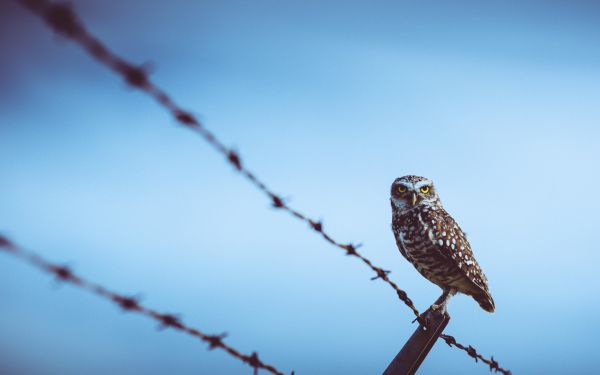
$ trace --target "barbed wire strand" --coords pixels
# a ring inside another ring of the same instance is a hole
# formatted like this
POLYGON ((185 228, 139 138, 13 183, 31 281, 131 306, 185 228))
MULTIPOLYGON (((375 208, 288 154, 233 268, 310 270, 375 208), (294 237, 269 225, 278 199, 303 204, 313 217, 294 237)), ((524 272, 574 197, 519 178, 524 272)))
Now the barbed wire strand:
MULTIPOLYGON (((166 92, 152 82, 143 66, 137 66, 125 60, 113 52, 89 32, 68 4, 58 3, 53 3, 47 0, 16 0, 43 19, 54 31, 76 42, 94 58, 110 68, 124 79, 127 84, 148 94, 171 113, 179 124, 196 132, 211 146, 218 152, 223 155, 230 164, 259 190, 269 198, 273 207, 284 211, 303 222, 307 223, 309 228, 316 232, 326 241, 332 245, 345 251, 346 255, 356 257, 369 267, 375 274, 372 280, 380 279, 393 288, 399 298, 413 313, 422 326, 427 325, 405 291, 401 289, 388 277, 389 271, 375 265, 358 251, 360 244, 344 243, 337 241, 324 230, 322 221, 312 219, 287 204, 283 198, 272 190, 250 170, 243 165, 242 160, 238 152, 228 147, 210 131, 191 113, 178 106, 166 92)), ((499 371, 497 364, 493 359, 483 361, 490 364, 490 368, 499 371)), ((461 349, 465 347, 457 343, 456 347, 461 349)))
POLYGON ((493 356, 489 359, 487 359, 477 352, 471 345, 467 346, 457 342, 453 336, 445 334, 441 334, 440 336, 450 347, 454 346, 464 351, 476 361, 480 360, 485 363, 490 367, 490 371, 500 372, 506 375, 511 375, 510 371, 499 366, 498 362, 494 360, 493 356))
POLYGON ((225 343, 224 339, 228 334, 209 335, 185 324, 176 314, 161 313, 140 303, 136 298, 116 293, 102 286, 75 274, 70 268, 48 261, 37 254, 18 246, 0 233, 0 249, 28 263, 45 272, 53 275, 61 282, 68 283, 112 302, 120 307, 125 311, 136 313, 152 319, 158 322, 161 328, 170 328, 197 338, 207 343, 210 350, 218 348, 254 368, 254 373, 257 374, 260 368, 276 375, 284 375, 284 373, 273 366, 265 363, 261 360, 256 351, 249 355, 241 352, 225 343))
POLYGON ((377 266, 357 251, 360 245, 345 244, 335 240, 323 229, 323 222, 312 219, 288 205, 281 196, 276 194, 261 180, 252 172, 243 165, 239 153, 229 148, 211 132, 203 126, 197 118, 177 105, 166 92, 151 82, 144 68, 133 65, 111 51, 96 38, 89 33, 68 4, 53 4, 46 0, 17 0, 44 19, 49 26, 56 32, 73 40, 85 49, 88 53, 123 77, 128 84, 149 94, 171 113, 180 124, 196 132, 215 149, 224 156, 232 166, 270 199, 273 207, 287 212, 296 218, 304 222, 314 231, 321 235, 328 243, 345 251, 347 255, 357 257, 377 274, 373 279, 381 279, 392 287, 396 292, 399 298, 411 309, 415 316, 419 318, 420 314, 407 294, 388 278, 389 271, 377 266))

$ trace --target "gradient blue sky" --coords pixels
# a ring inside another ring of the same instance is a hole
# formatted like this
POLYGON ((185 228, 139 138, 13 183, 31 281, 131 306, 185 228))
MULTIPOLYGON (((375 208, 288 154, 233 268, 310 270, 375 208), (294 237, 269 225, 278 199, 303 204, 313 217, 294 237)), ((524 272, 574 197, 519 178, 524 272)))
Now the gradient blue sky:
MULTIPOLYGON (((600 306, 597 201, 600 122, 600 7, 593 1, 328 2, 256 1, 72 1, 89 28, 116 51, 136 63, 151 62, 154 79, 229 144, 239 149, 248 165, 300 210, 323 220, 327 229, 342 242, 363 242, 363 253, 385 268, 422 310, 439 295, 439 289, 422 278, 398 253, 390 230, 389 185, 398 175, 417 174, 433 178, 445 206, 466 231, 496 299, 497 313, 489 315, 464 295, 450 302, 451 321, 446 332, 494 357, 516 374, 591 373, 597 364, 598 310, 600 306)), ((276 210, 198 137, 174 124, 169 115, 69 42, 52 34, 39 20, 11 1, 0 1, 0 230, 21 244, 119 292, 142 295, 145 303, 167 312, 181 312, 184 320, 207 332, 229 332, 228 343, 248 353, 256 349, 267 362, 298 374, 377 374, 384 369, 414 329, 410 311, 356 259, 345 257, 297 222, 276 210)), ((249 374, 251 370, 220 351, 208 352, 202 344, 172 331, 156 331, 155 324, 68 286, 60 286, 38 271, 0 253, 0 372, 10 374, 249 374)), ((489 370, 440 341, 422 366, 421 374, 484 374, 489 370)))

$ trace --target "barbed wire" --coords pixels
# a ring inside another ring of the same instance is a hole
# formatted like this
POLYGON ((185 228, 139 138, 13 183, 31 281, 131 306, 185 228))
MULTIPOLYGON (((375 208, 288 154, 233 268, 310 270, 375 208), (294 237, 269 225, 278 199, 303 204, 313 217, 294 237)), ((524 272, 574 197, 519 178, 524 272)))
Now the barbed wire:
MULTIPOLYGON (((162 106, 170 112, 179 124, 199 134, 208 144, 225 157, 227 162, 233 166, 235 170, 243 176, 260 191, 268 197, 273 207, 284 211, 299 220, 305 223, 328 243, 345 251, 346 255, 358 258, 376 274, 371 280, 380 279, 392 287, 401 301, 412 311, 420 325, 424 327, 426 323, 412 301, 404 290, 400 289, 388 276, 391 271, 375 265, 358 251, 360 244, 344 243, 336 240, 327 232, 323 228, 323 221, 315 220, 288 205, 283 198, 272 190, 250 170, 243 164, 240 154, 227 146, 202 124, 193 114, 176 104, 166 92, 150 80, 149 75, 143 66, 137 66, 129 62, 112 51, 89 32, 68 4, 54 3, 47 0, 16 0, 43 19, 54 31, 76 42, 94 58, 110 68, 124 79, 127 84, 148 94, 162 106)), ((488 360, 477 353, 474 348, 457 343, 453 336, 441 335, 448 344, 463 350, 477 361, 479 359, 489 365, 491 370, 499 371, 510 374, 507 370, 502 369, 494 359, 488 360)))
POLYGON ((381 279, 392 287, 400 298, 412 311, 422 324, 419 312, 407 294, 388 278, 389 271, 377 266, 357 251, 360 245, 348 244, 337 241, 323 229, 323 223, 319 220, 314 220, 288 205, 283 198, 272 190, 252 172, 243 165, 239 153, 229 148, 211 132, 195 117, 189 112, 178 106, 166 92, 151 82, 144 68, 133 65, 111 51, 95 37, 90 34, 74 13, 70 6, 63 4, 53 4, 46 0, 17 0, 42 17, 54 31, 75 41, 81 46, 92 56, 110 68, 125 79, 128 84, 148 94, 156 100, 174 116, 178 123, 196 132, 215 149, 241 174, 269 198, 273 207, 287 212, 294 217, 304 222, 330 244, 345 251, 347 255, 357 257, 377 275, 372 280, 381 279))
POLYGON ((490 367, 490 371, 500 372, 506 375, 511 375, 510 371, 499 366, 498 362, 494 360, 493 356, 489 359, 487 359, 477 352, 475 348, 470 345, 465 347, 463 344, 457 342, 453 336, 445 334, 441 334, 440 336, 450 347, 454 346, 464 351, 476 361, 480 360, 485 363, 490 367))
POLYGON ((218 348, 254 368, 255 375, 262 369, 276 375, 284 375, 284 373, 273 366, 265 363, 261 360, 256 351, 249 355, 242 353, 224 342, 227 333, 213 335, 207 334, 187 325, 175 314, 161 313, 140 303, 136 298, 116 293, 100 285, 75 274, 70 268, 48 261, 37 254, 22 248, 0 233, 0 249, 30 264, 45 272, 53 275, 61 282, 68 283, 112 302, 120 307, 125 311, 136 313, 152 319, 158 322, 162 328, 170 328, 197 338, 207 343, 209 350, 218 348))

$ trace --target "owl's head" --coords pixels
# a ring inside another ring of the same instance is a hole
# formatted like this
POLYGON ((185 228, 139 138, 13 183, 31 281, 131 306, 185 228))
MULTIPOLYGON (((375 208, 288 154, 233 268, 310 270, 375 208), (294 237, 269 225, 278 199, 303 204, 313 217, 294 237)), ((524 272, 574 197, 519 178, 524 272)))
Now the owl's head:
POLYGON ((396 178, 391 187, 391 198, 390 198, 393 208, 400 210, 400 212, 407 211, 418 206, 442 206, 432 181, 424 177, 409 175, 396 178))

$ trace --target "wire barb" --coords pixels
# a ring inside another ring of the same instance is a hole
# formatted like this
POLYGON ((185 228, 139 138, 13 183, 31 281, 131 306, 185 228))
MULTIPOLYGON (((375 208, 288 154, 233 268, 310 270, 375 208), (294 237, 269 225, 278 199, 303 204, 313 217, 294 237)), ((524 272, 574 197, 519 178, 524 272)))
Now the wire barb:
POLYGON ((114 295, 111 297, 113 301, 114 302, 120 306, 124 311, 138 311, 141 309, 138 301, 134 298, 121 296, 119 295, 114 295))
MULTIPOLYGON (((280 196, 276 194, 261 180, 252 172, 243 165, 239 153, 229 148, 203 125, 200 121, 189 112, 178 106, 165 91, 152 82, 146 70, 127 61, 112 51, 90 33, 69 5, 43 0, 16 0, 42 18, 56 32, 76 42, 93 57, 119 75, 131 86, 144 92, 153 98, 171 114, 179 124, 196 132, 212 147, 223 156, 235 169, 260 191, 270 199, 272 206, 287 212, 291 216, 308 224, 311 229, 332 245, 345 251, 346 255, 358 258, 375 273, 373 280, 380 279, 394 289, 399 299, 413 312, 420 324, 424 325, 421 316, 406 292, 399 288, 387 275, 391 272, 377 266, 357 251, 358 246, 343 243, 336 240, 324 231, 321 221, 314 220, 288 205, 280 196)), ((491 360, 484 360, 489 364, 491 360)))
POLYGON ((15 248, 11 241, 9 240, 5 237, 0 234, 0 249, 2 250, 9 251, 13 252, 15 248))
POLYGON ((224 346, 223 345, 223 341, 222 341, 227 335, 227 333, 223 333, 219 335, 210 335, 206 337, 208 342, 209 342, 209 350, 224 346))
POLYGON ((143 315, 154 320, 160 324, 160 328, 171 328, 197 338, 207 343, 209 349, 221 348, 234 357, 246 363, 253 368, 255 372, 262 369, 276 375, 285 374, 273 366, 265 363, 258 358, 256 351, 250 355, 243 354, 227 344, 223 340, 227 334, 209 335, 187 325, 176 315, 163 313, 142 305, 134 298, 119 294, 104 287, 74 274, 72 270, 65 266, 58 265, 46 260, 40 256, 15 245, 5 237, 0 234, 0 249, 11 248, 8 253, 51 275, 53 275, 61 282, 73 285, 116 304, 124 310, 143 315))

